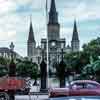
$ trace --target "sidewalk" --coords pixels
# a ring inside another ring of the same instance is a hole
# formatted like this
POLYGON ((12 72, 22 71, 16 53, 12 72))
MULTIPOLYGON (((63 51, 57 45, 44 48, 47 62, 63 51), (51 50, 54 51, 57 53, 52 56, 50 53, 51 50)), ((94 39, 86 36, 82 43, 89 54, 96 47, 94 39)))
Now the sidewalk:
POLYGON ((16 96, 18 95, 15 96, 16 99, 14 100, 48 100, 48 95, 29 95, 31 96, 26 95, 16 96))

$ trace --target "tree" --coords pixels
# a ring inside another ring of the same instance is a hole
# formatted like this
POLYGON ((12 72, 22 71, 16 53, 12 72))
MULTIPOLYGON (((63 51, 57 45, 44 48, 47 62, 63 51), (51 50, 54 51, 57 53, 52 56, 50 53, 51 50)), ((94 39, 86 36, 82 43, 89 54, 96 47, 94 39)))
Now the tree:
POLYGON ((98 56, 100 55, 100 38, 98 37, 97 39, 91 40, 88 44, 84 44, 83 47, 83 52, 88 54, 89 57, 92 56, 94 60, 94 61, 98 60, 98 56))
POLYGON ((100 81, 100 60, 98 60, 93 63, 93 68, 95 73, 96 79, 99 83, 100 81))
POLYGON ((8 65, 10 60, 3 57, 0 57, 0 77, 4 76, 8 74, 8 65))
POLYGON ((98 39, 91 40, 88 44, 84 44, 83 46, 83 50, 79 52, 75 52, 75 53, 72 52, 68 54, 67 53, 65 54, 66 68, 70 68, 71 70, 77 72, 75 73, 81 74, 82 70, 86 65, 91 63, 92 62, 93 62, 97 61, 99 56, 100 56, 100 38, 96 38, 98 39), (94 59, 90 62, 90 59, 90 58, 94 59))
POLYGON ((58 78, 60 83, 60 87, 65 87, 65 73, 66 63, 65 65, 64 61, 61 61, 60 63, 56 65, 56 74, 58 78))
POLYGON ((65 55, 66 69, 67 70, 71 69, 70 70, 71 72, 70 73, 74 72, 79 73, 81 73, 81 70, 83 67, 84 66, 87 64, 88 64, 89 60, 87 54, 82 52, 78 52, 74 53, 73 52, 69 54, 67 54, 65 55))
POLYGON ((24 60, 24 61, 19 62, 21 63, 17 63, 17 75, 23 77, 30 77, 36 80, 38 76, 39 72, 38 69, 38 65, 36 63, 32 63, 32 62, 28 60, 24 60))
POLYGON ((35 63, 33 63, 32 66, 32 70, 30 71, 31 73, 31 78, 33 78, 35 80, 34 85, 37 85, 37 79, 39 74, 38 65, 35 63))
POLYGON ((78 78, 79 79, 92 79, 93 80, 94 79, 99 82, 100 82, 99 79, 100 81, 100 60, 98 60, 90 64, 88 64, 83 68, 82 72, 78 78))
POLYGON ((8 68, 2 65, 0 65, 0 77, 4 76, 8 74, 8 68))
POLYGON ((7 66, 8 62, 8 60, 6 58, 0 57, 0 64, 6 66, 7 66))

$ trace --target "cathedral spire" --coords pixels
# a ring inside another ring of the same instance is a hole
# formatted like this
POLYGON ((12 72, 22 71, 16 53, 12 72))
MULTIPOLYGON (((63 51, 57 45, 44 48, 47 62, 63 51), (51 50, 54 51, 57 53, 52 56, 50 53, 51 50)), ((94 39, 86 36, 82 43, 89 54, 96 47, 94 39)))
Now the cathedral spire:
POLYGON ((56 10, 56 7, 55 0, 51 0, 51 5, 49 15, 49 23, 52 24, 57 24, 58 22, 58 14, 56 10))
POLYGON ((55 0, 51 0, 51 5, 50 12, 54 12, 55 14, 56 10, 55 0))
POLYGON ((74 25, 73 32, 72 41, 76 40, 75 41, 77 40, 78 42, 79 40, 77 28, 76 20, 74 20, 74 25))
POLYGON ((35 42, 34 34, 33 29, 32 20, 32 16, 30 16, 30 24, 29 33, 28 42, 35 42))
POLYGON ((73 53, 74 52, 78 52, 80 48, 80 43, 78 34, 76 21, 75 19, 74 22, 73 34, 71 44, 73 53))

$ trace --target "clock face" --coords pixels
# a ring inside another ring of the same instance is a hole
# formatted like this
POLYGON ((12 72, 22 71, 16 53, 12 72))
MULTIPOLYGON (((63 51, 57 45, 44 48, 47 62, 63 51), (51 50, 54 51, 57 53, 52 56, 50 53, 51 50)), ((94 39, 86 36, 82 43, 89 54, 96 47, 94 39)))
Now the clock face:
POLYGON ((53 41, 51 44, 53 47, 57 44, 53 41))

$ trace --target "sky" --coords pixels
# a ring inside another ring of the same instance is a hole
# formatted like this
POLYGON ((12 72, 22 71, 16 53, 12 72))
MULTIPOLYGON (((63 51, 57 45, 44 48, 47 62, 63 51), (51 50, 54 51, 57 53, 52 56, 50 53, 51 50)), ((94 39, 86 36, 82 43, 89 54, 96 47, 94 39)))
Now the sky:
MULTIPOLYGON (((30 16, 32 16, 32 20, 34 32, 35 39, 37 43, 37 45, 40 45, 41 38, 46 38, 46 30, 45 3, 46 0, 0 0, 0 47, 9 47, 10 44, 13 40, 15 47, 15 51, 19 53, 22 56, 26 56, 27 54, 27 42, 29 30, 30 20, 30 16)), ((55 0, 56 2, 56 7, 59 14, 59 22, 61 27, 60 32, 61 39, 62 38, 66 38, 66 45, 69 44, 70 46, 71 37, 72 39, 73 27, 74 19, 76 19, 77 23, 78 30, 79 34, 81 48, 83 44, 88 42, 93 39, 100 36, 100 0, 55 0)), ((49 10, 50 4, 50 0, 48 0, 48 12, 49 10)))

